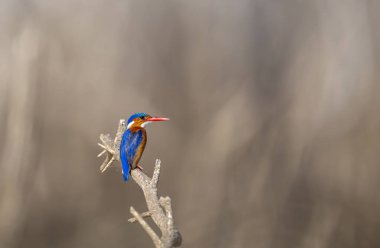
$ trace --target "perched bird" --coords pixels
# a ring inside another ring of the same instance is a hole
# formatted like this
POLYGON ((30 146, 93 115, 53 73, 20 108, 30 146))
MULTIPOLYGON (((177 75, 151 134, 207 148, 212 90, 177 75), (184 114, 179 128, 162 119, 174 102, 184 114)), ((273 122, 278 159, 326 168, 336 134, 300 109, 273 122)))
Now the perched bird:
POLYGON ((136 113, 131 115, 127 122, 127 126, 126 130, 123 135, 120 146, 120 158, 122 166, 122 171, 124 180, 127 181, 131 170, 136 168, 140 168, 138 164, 146 145, 147 140, 147 136, 145 128, 150 123, 158 121, 168 121, 168 118, 153 117, 145 113, 136 113))

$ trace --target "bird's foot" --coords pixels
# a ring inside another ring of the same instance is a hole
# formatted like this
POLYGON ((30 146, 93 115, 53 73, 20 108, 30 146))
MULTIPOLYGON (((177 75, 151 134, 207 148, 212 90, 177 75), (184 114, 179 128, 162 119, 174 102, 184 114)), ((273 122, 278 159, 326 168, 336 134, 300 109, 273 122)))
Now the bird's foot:
POLYGON ((136 168, 141 169, 139 170, 143 171, 143 167, 139 166, 141 165, 136 165, 136 168))

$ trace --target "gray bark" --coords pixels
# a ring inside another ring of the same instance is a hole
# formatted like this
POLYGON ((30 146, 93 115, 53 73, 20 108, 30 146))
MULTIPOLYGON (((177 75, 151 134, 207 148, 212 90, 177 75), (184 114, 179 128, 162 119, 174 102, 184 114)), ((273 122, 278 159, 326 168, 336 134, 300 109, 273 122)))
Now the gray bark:
MULTIPOLYGON (((174 220, 172 210, 170 197, 167 196, 158 198, 157 191, 157 187, 159 179, 161 165, 161 161, 157 158, 155 165, 153 176, 150 178, 138 168, 131 171, 132 178, 139 186, 142 190, 144 194, 148 208, 148 212, 140 214, 131 206, 130 211, 134 218, 129 219, 130 222, 138 222, 151 238, 155 246, 159 248, 167 248, 180 246, 182 241, 182 236, 174 224, 174 220), (160 238, 143 218, 144 217, 151 217, 156 225, 158 226, 161 232, 161 236, 160 238)), ((112 141, 110 135, 100 135, 100 139, 102 143, 98 145, 104 149, 98 156, 99 157, 106 153, 106 159, 100 167, 101 172, 105 172, 112 163, 114 161, 120 161, 119 154, 119 148, 122 135, 126 127, 125 122, 122 118, 119 123, 119 127, 114 140, 112 141)))

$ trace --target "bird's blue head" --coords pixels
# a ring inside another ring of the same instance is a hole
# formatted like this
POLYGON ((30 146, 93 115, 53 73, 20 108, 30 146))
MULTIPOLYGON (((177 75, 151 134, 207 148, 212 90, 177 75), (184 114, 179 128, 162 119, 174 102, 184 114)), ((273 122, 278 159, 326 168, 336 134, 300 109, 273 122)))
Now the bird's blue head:
POLYGON ((127 129, 131 128, 132 127, 143 127, 143 128, 147 125, 153 122, 160 121, 168 121, 169 119, 170 118, 154 117, 153 117, 145 113, 139 112, 141 113, 136 113, 130 116, 127 122, 127 129))

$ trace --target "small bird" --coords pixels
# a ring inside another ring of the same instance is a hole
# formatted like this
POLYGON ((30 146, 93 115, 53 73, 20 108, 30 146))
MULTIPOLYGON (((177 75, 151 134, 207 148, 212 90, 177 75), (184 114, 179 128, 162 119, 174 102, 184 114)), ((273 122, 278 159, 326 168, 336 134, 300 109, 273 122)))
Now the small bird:
POLYGON ((120 161, 121 159, 123 177, 124 181, 128 181, 130 172, 133 169, 137 168, 142 169, 138 164, 146 145, 147 140, 147 136, 145 128, 149 123, 160 121, 168 121, 168 118, 153 117, 145 113, 135 113, 128 118, 126 131, 123 134, 120 146, 120 161))

